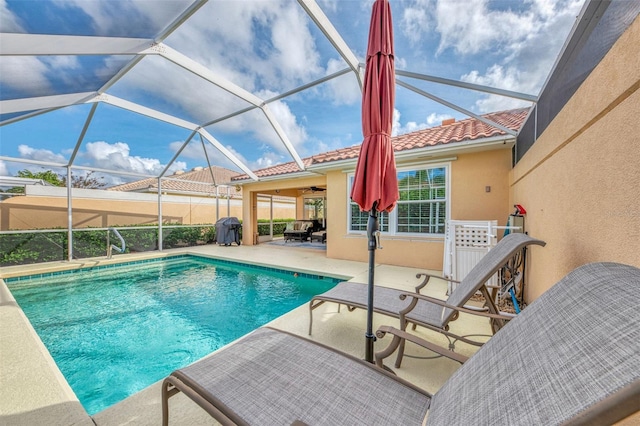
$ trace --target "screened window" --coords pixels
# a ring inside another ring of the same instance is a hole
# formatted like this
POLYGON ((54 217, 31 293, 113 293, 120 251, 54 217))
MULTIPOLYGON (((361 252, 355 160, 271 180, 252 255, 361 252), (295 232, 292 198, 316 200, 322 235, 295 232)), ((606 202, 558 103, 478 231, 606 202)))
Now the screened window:
MULTIPOLYGON (((350 231, 362 231, 366 232, 369 213, 365 211, 361 211, 358 205, 352 201, 350 201, 350 212, 351 222, 350 231)), ((389 213, 385 212, 378 212, 378 220, 379 230, 382 232, 389 232, 389 213)))
MULTIPOLYGON (((380 231, 398 235, 405 234, 444 234, 448 207, 448 166, 438 166, 427 168, 398 171, 399 199, 396 208, 390 213, 379 213, 380 231)), ((350 200, 349 218, 351 231, 366 231, 368 212, 361 212, 357 204, 350 200)), ((350 184, 353 184, 353 177, 350 177, 350 184)))
POLYGON ((444 234, 446 218, 446 167, 438 167, 421 170, 398 172, 398 181, 400 197, 397 206, 397 233, 444 234))

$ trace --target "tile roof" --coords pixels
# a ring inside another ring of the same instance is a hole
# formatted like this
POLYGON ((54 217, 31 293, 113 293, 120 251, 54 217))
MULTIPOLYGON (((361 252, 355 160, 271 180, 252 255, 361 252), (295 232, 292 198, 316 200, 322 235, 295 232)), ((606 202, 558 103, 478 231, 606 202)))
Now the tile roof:
MULTIPOLYGON (((209 168, 197 168, 191 171, 172 175, 162 181, 162 188, 168 192, 185 193, 199 193, 209 195, 216 195, 216 187, 212 178, 212 174, 209 168)), ((157 192, 158 183, 157 178, 149 178, 107 188, 109 190, 116 191, 139 192, 157 192)), ((212 166, 213 176, 217 185, 226 185, 230 183, 232 176, 237 175, 236 171, 216 166, 212 166)), ((241 196, 232 185, 229 189, 231 196, 241 196)), ((226 188, 221 188, 219 194, 224 195, 228 194, 226 188)))
MULTIPOLYGON (((392 137, 392 143, 394 147, 394 153, 431 146, 444 145, 473 140, 479 140, 492 137, 506 135, 504 131, 474 118, 470 118, 459 121, 445 120, 442 125, 392 137)), ((360 150, 360 144, 351 147, 343 148, 319 154, 303 159, 305 167, 327 163, 334 161, 354 159, 358 157, 360 150)), ((524 108, 491 113, 481 116, 510 129, 518 132, 528 113, 530 108, 524 108)), ((294 161, 259 170, 253 172, 259 177, 265 177, 301 172, 294 161)), ((245 173, 231 177, 232 181, 245 180, 249 178, 245 173)))

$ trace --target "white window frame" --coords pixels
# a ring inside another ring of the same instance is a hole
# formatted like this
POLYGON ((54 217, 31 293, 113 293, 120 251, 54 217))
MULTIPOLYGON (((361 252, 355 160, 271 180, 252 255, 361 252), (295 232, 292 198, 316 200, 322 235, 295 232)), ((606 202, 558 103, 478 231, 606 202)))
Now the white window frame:
MULTIPOLYGON (((415 165, 400 167, 396 168, 398 173, 439 168, 445 168, 445 183, 446 187, 445 192, 445 224, 450 219, 451 203, 451 162, 443 162, 441 163, 431 163, 423 165, 415 165)), ((397 205, 390 214, 389 212, 388 230, 380 229, 381 233, 390 236, 412 238, 444 238, 445 233, 421 233, 397 232, 397 205)), ((349 197, 355 174, 355 172, 347 174, 347 233, 354 235, 366 235, 366 231, 351 230, 352 222, 351 210, 353 202, 349 197)))

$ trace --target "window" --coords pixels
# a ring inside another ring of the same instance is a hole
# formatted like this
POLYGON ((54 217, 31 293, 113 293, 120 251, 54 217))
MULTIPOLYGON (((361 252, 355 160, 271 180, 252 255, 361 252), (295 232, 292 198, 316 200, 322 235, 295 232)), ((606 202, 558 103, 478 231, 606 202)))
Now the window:
MULTIPOLYGON (((398 172, 399 199, 396 207, 392 213, 379 213, 380 231, 398 235, 409 234, 432 235, 444 235, 448 208, 448 166, 438 166, 427 168, 408 170, 403 170, 398 172)), ((357 204, 350 200, 349 222, 351 231, 366 231, 368 212, 361 212, 357 204)), ((350 186, 353 182, 353 176, 350 176, 350 186)))
POLYGON ((323 220, 326 216, 326 199, 323 197, 309 197, 304 199, 304 206, 303 219, 312 220, 314 219, 319 220, 323 220))
MULTIPOLYGON (((362 231, 366 232, 369 213, 365 211, 361 211, 358 205, 354 202, 350 200, 350 219, 351 217, 350 226, 350 231, 362 231)), ((389 213, 385 212, 378 212, 378 227, 381 232, 389 232, 389 213)), ((350 179, 353 181, 353 178, 350 179)))

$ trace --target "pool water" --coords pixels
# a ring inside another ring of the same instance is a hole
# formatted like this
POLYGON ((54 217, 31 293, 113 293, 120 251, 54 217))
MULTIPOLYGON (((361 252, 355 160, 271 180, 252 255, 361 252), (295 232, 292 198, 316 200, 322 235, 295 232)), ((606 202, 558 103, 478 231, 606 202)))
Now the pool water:
POLYGON ((193 256, 181 256, 156 261, 106 268, 95 268, 83 271, 17 281, 8 280, 7 285, 88 413, 94 414, 162 379, 175 369, 185 366, 310 300, 313 296, 329 289, 337 283, 335 279, 296 274, 193 256))

